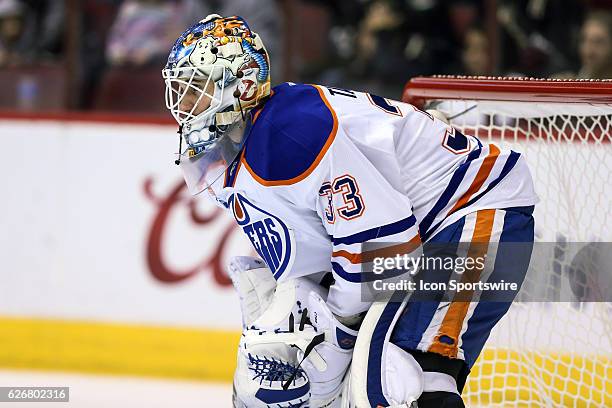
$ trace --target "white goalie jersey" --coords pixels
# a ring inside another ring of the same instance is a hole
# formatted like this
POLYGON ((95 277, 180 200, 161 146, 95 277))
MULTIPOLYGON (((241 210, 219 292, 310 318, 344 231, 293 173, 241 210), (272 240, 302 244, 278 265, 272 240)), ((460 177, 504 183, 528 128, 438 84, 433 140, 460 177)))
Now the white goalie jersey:
POLYGON ((410 105, 366 93, 314 85, 285 83, 273 89, 271 98, 259 109, 252 112, 252 125, 245 135, 246 139, 242 154, 226 170, 222 200, 278 281, 330 271, 336 280, 330 289, 327 301, 329 307, 337 316, 349 316, 365 311, 370 306, 361 299, 362 266, 387 249, 409 253, 440 230, 468 213, 487 208, 504 208, 535 205, 537 198, 527 165, 520 153, 480 142, 477 138, 462 134, 442 121, 410 105), (367 243, 378 243, 382 249, 367 251, 367 243))

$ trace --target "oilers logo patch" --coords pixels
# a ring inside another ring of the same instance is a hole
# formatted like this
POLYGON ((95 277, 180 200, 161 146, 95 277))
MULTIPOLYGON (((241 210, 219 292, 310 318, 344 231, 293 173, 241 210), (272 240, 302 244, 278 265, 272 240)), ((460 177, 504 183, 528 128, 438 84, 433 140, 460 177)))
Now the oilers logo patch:
POLYGON ((276 279, 280 278, 284 271, 291 267, 294 258, 295 250, 295 241, 293 236, 293 232, 281 219, 266 211, 256 206, 239 193, 234 193, 229 200, 234 217, 249 239, 259 256, 264 260, 276 279))

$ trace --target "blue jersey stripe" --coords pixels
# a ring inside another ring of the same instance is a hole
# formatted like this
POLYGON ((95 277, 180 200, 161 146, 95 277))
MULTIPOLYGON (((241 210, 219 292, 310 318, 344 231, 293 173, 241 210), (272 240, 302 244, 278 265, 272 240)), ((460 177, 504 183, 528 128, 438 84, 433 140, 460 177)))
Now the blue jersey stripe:
POLYGON ((332 237, 332 241, 333 245, 337 245, 341 244, 348 245, 365 242, 372 239, 379 238, 396 234, 403 232, 407 230, 416 224, 416 219, 414 215, 411 216, 396 222, 367 230, 351 235, 343 237, 332 237))
POLYGON ((479 157, 482 150, 479 148, 472 151, 468 156, 466 161, 460 165, 454 173, 448 185, 435 204, 429 212, 423 219, 419 226, 419 230, 422 238, 425 240, 431 225, 440 211, 446 207, 462 182, 472 161, 479 157))
POLYGON ((331 263, 333 272, 341 278, 349 282, 356 283, 360 283, 373 282, 377 280, 394 278, 398 276, 407 274, 406 270, 401 269, 389 270, 385 270, 384 274, 379 274, 372 271, 354 272, 347 272, 339 263, 332 261, 331 263))
POLYGON ((341 265, 336 262, 331 261, 331 263, 333 271, 341 278, 347 281, 354 283, 361 283, 362 281, 362 273, 350 273, 344 270, 341 265))
POLYGON ((496 186, 514 167, 520 157, 520 153, 512 151, 511 152, 506 161, 499 176, 489 184, 485 190, 481 193, 471 199, 466 203, 464 207, 471 205, 488 192, 496 186))
MULTIPOLYGON (((510 172, 517 162, 520 156, 518 152, 511 151, 498 177, 489 184, 485 190, 471 199, 465 204, 457 209, 455 212, 467 207, 471 205, 487 193, 492 189, 510 172)), ((442 220, 433 227, 429 229, 426 233, 422 234, 422 240, 426 241, 433 232, 441 225, 444 220, 442 220)))

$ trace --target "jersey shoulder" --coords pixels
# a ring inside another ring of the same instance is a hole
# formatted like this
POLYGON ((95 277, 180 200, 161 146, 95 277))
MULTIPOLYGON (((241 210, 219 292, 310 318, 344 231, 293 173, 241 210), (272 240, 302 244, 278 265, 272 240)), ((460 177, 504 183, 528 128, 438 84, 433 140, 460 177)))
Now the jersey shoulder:
POLYGON ((253 115, 253 123, 246 140, 243 161, 251 175, 260 183, 266 185, 288 185, 293 184, 307 177, 318 165, 336 136, 338 125, 337 117, 319 86, 285 83, 274 88, 271 96, 262 109, 253 115))

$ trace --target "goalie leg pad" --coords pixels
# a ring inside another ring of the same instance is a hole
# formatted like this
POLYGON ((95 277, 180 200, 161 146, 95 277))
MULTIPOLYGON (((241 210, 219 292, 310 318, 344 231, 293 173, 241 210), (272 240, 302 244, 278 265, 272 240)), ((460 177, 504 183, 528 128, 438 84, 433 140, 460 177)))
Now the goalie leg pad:
POLYGON ((348 400, 344 405, 353 408, 360 408, 381 406, 386 407, 392 406, 411 407, 423 392, 423 371, 413 356, 390 342, 391 333, 396 322, 406 305, 406 299, 402 302, 377 302, 372 305, 362 324, 357 338, 350 375, 343 397, 348 400))

